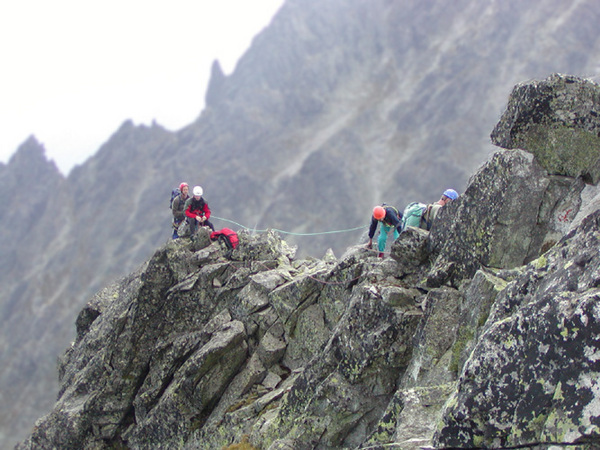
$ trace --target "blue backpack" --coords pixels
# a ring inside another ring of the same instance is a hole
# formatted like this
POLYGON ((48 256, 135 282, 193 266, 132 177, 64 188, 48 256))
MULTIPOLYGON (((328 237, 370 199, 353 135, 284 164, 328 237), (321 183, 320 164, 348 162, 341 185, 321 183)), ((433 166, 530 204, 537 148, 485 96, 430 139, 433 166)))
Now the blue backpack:
POLYGON ((179 188, 176 188, 172 190, 171 194, 171 198, 169 208, 172 208, 172 204, 174 199, 181 194, 181 192, 179 188))

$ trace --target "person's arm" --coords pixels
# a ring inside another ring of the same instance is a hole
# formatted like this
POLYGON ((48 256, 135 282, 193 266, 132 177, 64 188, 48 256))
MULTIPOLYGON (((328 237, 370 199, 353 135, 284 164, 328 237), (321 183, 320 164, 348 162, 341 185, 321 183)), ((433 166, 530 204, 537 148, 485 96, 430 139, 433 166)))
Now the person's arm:
POLYGON ((193 219, 195 219, 197 215, 191 211, 191 201, 187 200, 185 206, 185 215, 190 218, 193 219))
POLYGON ((175 220, 179 222, 180 221, 184 218, 184 212, 182 208, 181 207, 181 200, 180 195, 173 200, 172 207, 172 213, 175 220))
POLYGON ((378 221, 374 218, 372 216, 368 235, 369 237, 369 241, 367 245, 368 249, 372 247, 372 240, 376 231, 377 225, 378 225, 378 221))
POLYGON ((203 208, 205 220, 209 220, 211 215, 211 211, 208 205, 209 204, 205 202, 204 208, 203 208))
POLYGON ((442 205, 438 203, 434 203, 430 208, 426 223, 427 227, 427 230, 430 230, 434 221, 435 221, 441 208, 442 208, 442 205))
POLYGON ((402 232, 402 222, 394 210, 386 210, 386 219, 389 219, 389 222, 396 228, 399 233, 402 232))

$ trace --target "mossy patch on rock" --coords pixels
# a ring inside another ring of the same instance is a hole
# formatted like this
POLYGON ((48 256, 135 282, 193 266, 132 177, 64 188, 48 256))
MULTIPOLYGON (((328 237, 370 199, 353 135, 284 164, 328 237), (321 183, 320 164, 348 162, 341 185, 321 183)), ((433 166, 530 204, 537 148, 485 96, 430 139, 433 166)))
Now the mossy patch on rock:
POLYGON ((600 181, 600 86, 591 81, 567 75, 554 74, 544 80, 527 82, 516 86, 510 96, 507 109, 491 134, 492 143, 507 149, 522 149, 534 154, 539 163, 551 174, 582 177, 589 183, 596 184, 600 181))

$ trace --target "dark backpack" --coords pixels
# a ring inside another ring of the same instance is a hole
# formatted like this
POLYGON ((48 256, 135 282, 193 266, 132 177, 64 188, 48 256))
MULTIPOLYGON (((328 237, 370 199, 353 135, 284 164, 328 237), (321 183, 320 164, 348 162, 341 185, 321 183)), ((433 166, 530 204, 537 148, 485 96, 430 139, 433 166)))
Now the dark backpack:
POLYGON ((213 231, 210 236, 211 240, 218 240, 224 243, 228 250, 232 250, 236 248, 239 242, 238 236, 236 232, 228 228, 224 228, 218 231, 213 231))
POLYGON ((172 208, 172 204, 175 198, 181 194, 181 192, 179 188, 172 189, 170 202, 169 208, 173 209, 172 208))

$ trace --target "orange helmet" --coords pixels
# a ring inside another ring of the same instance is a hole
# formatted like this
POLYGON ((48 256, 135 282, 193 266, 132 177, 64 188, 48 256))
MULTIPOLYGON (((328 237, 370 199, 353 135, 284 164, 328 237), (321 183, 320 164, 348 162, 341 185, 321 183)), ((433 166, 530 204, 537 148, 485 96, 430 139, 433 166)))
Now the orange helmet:
POLYGON ((385 217, 386 213, 385 209, 381 206, 376 206, 373 210, 373 217, 377 220, 381 220, 385 217))

